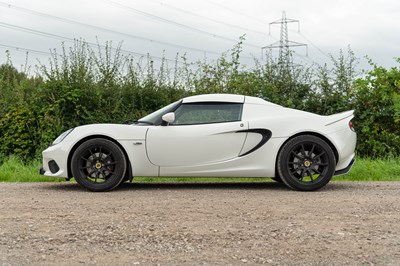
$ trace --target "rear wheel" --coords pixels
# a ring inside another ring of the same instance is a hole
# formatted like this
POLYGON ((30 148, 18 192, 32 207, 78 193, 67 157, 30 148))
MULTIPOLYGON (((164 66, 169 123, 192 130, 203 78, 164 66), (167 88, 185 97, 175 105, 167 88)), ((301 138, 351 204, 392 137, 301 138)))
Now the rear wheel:
POLYGON ((335 157, 332 149, 325 141, 315 136, 309 135, 302 135, 294 138, 288 141, 282 148, 278 156, 277 166, 279 175, 284 183, 291 188, 295 190, 308 191, 313 191, 319 189, 327 184, 331 179, 335 171, 336 163, 335 157))
POLYGON ((120 147, 110 140, 99 138, 94 138, 83 143, 77 148, 72 157, 71 168, 75 180, 82 186, 91 191, 105 191, 112 190, 120 184, 124 178, 127 167, 127 161, 120 147))

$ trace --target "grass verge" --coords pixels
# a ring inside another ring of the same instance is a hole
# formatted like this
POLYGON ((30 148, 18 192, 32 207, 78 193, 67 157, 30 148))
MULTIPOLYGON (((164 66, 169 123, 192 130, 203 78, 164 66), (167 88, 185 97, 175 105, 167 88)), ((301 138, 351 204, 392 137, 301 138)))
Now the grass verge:
MULTIPOLYGON (((400 158, 395 159, 385 160, 358 159, 352 169, 348 174, 340 176, 336 176, 332 179, 335 181, 400 181, 400 158)), ((23 163, 19 158, 12 156, 0 163, 0 182, 54 182, 63 181, 63 179, 46 177, 38 174, 41 161, 35 161, 27 163, 23 163)), ((207 178, 203 177, 189 178, 176 178, 154 177, 137 177, 133 180, 136 182, 265 182, 272 180, 269 178, 207 178)))
POLYGON ((10 156, 9 158, 3 161, 0 165, 0 182, 37 182, 62 181, 65 179, 50 178, 39 174, 39 168, 41 164, 38 160, 27 163, 24 163, 22 160, 15 156, 10 156))
POLYGON ((348 174, 334 177, 333 180, 338 181, 400 181, 400 158, 383 160, 381 159, 375 159, 375 160, 366 158, 368 159, 357 159, 352 169, 348 174))

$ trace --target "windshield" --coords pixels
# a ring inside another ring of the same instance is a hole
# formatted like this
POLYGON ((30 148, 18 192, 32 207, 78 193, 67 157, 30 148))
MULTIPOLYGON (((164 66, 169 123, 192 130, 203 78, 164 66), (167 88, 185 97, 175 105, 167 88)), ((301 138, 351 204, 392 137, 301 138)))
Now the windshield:
POLYGON ((137 121, 137 123, 141 123, 155 125, 160 125, 162 122, 162 116, 167 113, 175 111, 178 106, 180 105, 181 101, 182 100, 179 100, 164 107, 142 118, 137 121))

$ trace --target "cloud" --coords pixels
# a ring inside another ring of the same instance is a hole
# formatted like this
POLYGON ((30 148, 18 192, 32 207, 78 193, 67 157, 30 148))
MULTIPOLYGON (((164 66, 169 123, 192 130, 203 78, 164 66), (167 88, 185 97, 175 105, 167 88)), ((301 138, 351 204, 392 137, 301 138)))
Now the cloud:
MULTIPOLYGON (((160 56, 165 53, 167 57, 174 58, 177 52, 186 54, 190 60, 203 59, 205 55, 211 60, 218 57, 211 52, 222 52, 232 48, 236 42, 224 39, 225 38, 236 40, 246 32, 246 38, 243 54, 261 56, 261 47, 276 41, 280 36, 280 27, 272 27, 272 36, 268 36, 268 23, 280 19, 282 13, 285 9, 288 18, 299 19, 302 30, 298 34, 296 25, 289 25, 289 39, 309 44, 310 58, 321 64, 328 60, 325 55, 330 53, 334 54, 350 45, 358 56, 362 57, 367 54, 378 63, 388 67, 396 64, 392 57, 400 56, 397 49, 400 40, 397 10, 400 10, 400 2, 388 0, 378 1, 365 0, 345 1, 308 0, 302 1, 286 0, 275 2, 260 0, 243 1, 239 0, 142 0, 91 0, 87 1, 71 0, 67 1, 25 0, 2 0, 6 3, 58 17, 81 22, 114 31, 114 33, 72 24, 27 12, 22 12, 17 9, 0 6, 0 22, 6 23, 71 38, 83 38, 90 42, 96 42, 97 37, 101 42, 112 41, 115 45, 123 40, 123 48, 139 53, 160 56), (147 39, 134 38, 133 35, 147 39), (241 27, 233 27, 229 25, 237 25, 241 27), (247 32, 243 28, 252 30, 247 32), (220 20, 224 23, 215 23, 220 20), (143 12, 135 12, 133 9, 143 12)), ((1 44, 45 51, 60 47, 60 39, 53 38, 7 28, 0 26, 1 44)))

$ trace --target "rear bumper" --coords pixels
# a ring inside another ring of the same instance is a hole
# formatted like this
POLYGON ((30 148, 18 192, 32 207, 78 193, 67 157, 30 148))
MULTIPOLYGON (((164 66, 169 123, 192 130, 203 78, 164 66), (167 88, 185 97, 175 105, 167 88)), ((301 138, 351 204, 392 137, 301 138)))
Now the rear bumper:
POLYGON ((355 158, 353 158, 350 162, 348 166, 346 168, 336 171, 335 170, 334 176, 341 175, 348 173, 351 169, 353 165, 355 162, 355 158))
POLYGON ((39 174, 42 175, 44 175, 45 171, 42 165, 39 170, 39 174))

